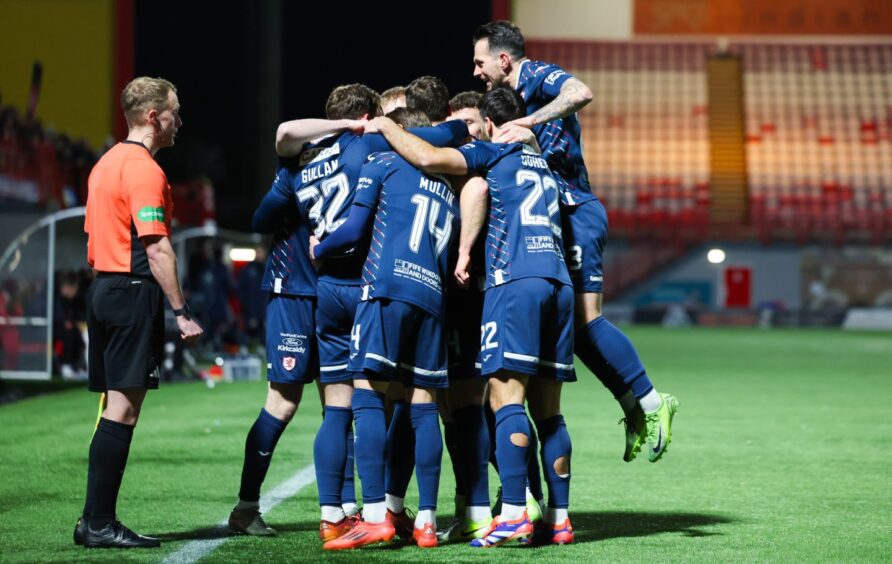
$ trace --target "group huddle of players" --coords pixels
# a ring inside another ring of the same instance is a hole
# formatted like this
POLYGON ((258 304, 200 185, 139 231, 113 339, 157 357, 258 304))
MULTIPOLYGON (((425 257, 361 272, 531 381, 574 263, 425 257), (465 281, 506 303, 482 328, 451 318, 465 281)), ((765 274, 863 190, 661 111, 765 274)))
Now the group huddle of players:
POLYGON ((604 383, 623 409, 626 435, 625 461, 632 461, 643 447, 653 463, 665 453, 678 403, 674 397, 656 392, 630 340, 601 315, 601 256, 607 233, 607 213, 592 192, 583 161, 577 112, 593 98, 585 84, 555 65, 527 60, 521 31, 508 21, 483 24, 474 35, 474 74, 486 83, 486 93, 464 92, 451 98, 441 80, 426 76, 380 95, 360 83, 333 89, 325 107, 327 119, 305 119, 281 123, 275 143, 280 162, 273 185, 254 214, 253 230, 275 234, 262 286, 271 294, 267 311, 268 394, 266 404, 247 436, 239 500, 228 521, 234 533, 275 535, 259 513, 260 490, 278 439, 297 409, 304 384, 317 379, 325 412, 313 448, 321 513, 320 536, 326 550, 350 549, 399 537, 425 547, 462 539, 474 547, 494 547, 513 540, 536 544, 567 544, 575 538, 568 514, 572 445, 560 408, 562 384, 575 381, 574 354, 604 383), (441 418, 456 480, 456 521, 437 532, 436 510, 443 445, 441 418), (411 475, 416 475, 420 504, 413 520, 403 504, 411 475), (499 471, 500 498, 492 509, 487 478, 490 463, 499 471), (361 480, 362 510, 357 507, 353 475, 354 464, 361 480), (546 505, 541 484, 543 475, 548 496, 546 505))

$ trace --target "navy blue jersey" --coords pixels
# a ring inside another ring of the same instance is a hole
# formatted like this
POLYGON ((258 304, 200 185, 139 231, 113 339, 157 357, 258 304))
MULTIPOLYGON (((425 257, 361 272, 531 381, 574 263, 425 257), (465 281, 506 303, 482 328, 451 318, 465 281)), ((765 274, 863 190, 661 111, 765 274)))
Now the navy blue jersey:
POLYGON ((559 192, 558 183, 543 157, 529 147, 520 143, 500 144, 479 141, 462 146, 459 150, 464 156, 470 172, 484 174, 489 187, 490 211, 485 249, 486 289, 517 279, 531 277, 551 279, 570 285, 570 278, 564 261, 559 212, 559 192))
MULTIPOLYGON (((411 128, 407 131, 438 147, 457 147, 463 144, 469 135, 467 125, 461 120, 450 120, 435 126, 411 128)), ((381 133, 364 135, 364 139, 368 146, 370 153, 389 151, 393 149, 381 133)))
POLYGON ((299 167, 296 159, 280 159, 276 176, 270 188, 255 213, 252 222, 252 229, 257 232, 272 233, 273 239, 261 284, 261 289, 274 293, 296 296, 315 296, 317 276, 308 254, 309 239, 311 227, 307 220, 310 208, 316 202, 308 200, 297 204, 294 192, 295 174, 299 173, 299 167))
MULTIPOLYGON (((302 168, 296 190, 298 200, 318 201, 317 205, 311 209, 310 218, 314 225, 314 233, 320 241, 339 227, 348 217, 361 167, 366 161, 372 150, 389 150, 389 146, 381 134, 359 137, 348 131, 304 146, 298 158, 302 168)), ((362 265, 367 254, 367 246, 347 250, 339 256, 331 257, 324 262, 319 273, 319 279, 338 284, 358 285, 361 281, 362 265)), ((435 145, 442 146, 456 146, 467 136, 467 126, 462 122, 448 122, 435 127, 417 128, 410 130, 435 145)))
MULTIPOLYGON (((562 203, 569 206, 576 206, 596 198, 592 192, 583 158, 581 139, 581 129, 577 114, 537 125, 532 128, 543 154, 552 170, 563 182, 559 182, 562 203)), ((528 114, 532 114, 555 99, 558 95, 561 87, 566 80, 573 77, 557 65, 536 61, 527 60, 522 63, 516 89, 525 101, 528 114)))
POLYGON ((442 177, 422 173, 394 152, 376 153, 363 168, 356 195, 355 204, 376 210, 372 228, 370 249, 363 270, 364 299, 387 298, 415 305, 442 319, 445 312, 445 279, 448 275, 449 251, 458 232, 458 205, 448 180, 442 177))
MULTIPOLYGON (((348 217, 360 171, 369 153, 363 138, 350 132, 346 132, 304 146, 297 158, 300 168, 295 174, 295 191, 298 208, 308 202, 313 203, 308 214, 315 235, 320 241, 336 230, 348 217)), ((319 279, 338 284, 358 285, 365 254, 364 249, 349 249, 340 255, 327 259, 319 271, 319 279)))

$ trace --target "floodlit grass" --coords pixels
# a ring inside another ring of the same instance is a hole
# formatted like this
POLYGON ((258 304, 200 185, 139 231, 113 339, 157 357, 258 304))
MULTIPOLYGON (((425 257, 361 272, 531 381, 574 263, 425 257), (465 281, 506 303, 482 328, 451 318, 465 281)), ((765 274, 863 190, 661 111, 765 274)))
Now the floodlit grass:
MULTIPOLYGON (((576 533, 576 545, 528 549, 514 546, 480 552, 460 544, 422 551, 413 546, 390 545, 337 554, 322 553, 317 535, 318 519, 315 484, 270 511, 267 521, 281 532, 275 539, 230 538, 204 560, 213 562, 334 560, 471 561, 477 560, 600 561, 768 561, 889 560, 892 547, 892 496, 890 400, 892 395, 892 335, 816 330, 670 330, 636 328, 628 330, 659 390, 674 393, 681 403, 669 452, 660 463, 622 462, 623 438, 619 408, 593 376, 580 366, 580 381, 565 390, 564 411, 574 445, 571 517, 576 533)), ((217 524, 227 516, 236 499, 245 436, 265 397, 264 383, 237 383, 209 389, 202 383, 168 385, 149 395, 134 441, 119 503, 119 518, 139 532, 161 536, 165 541, 160 551, 89 551, 73 545, 70 535, 83 504, 87 453, 98 396, 79 390, 55 393, 0 407, 0 512, 0 561, 160 561, 194 539, 221 537, 217 524)), ((307 389, 302 407, 280 442, 264 491, 312 463, 312 441, 322 415, 315 390, 307 389)), ((445 454, 440 497, 441 525, 452 511, 452 477, 445 454)))

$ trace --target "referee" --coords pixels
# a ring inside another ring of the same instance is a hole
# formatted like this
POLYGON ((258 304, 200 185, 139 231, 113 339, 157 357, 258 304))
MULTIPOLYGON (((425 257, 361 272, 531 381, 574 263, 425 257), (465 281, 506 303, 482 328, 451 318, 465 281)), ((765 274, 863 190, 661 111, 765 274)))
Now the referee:
POLYGON ((159 547, 160 540, 136 534, 117 520, 116 504, 133 434, 147 390, 157 388, 163 354, 163 295, 172 306, 182 339, 190 344, 200 337, 203 329, 192 319, 178 281, 176 256, 170 243, 171 191, 164 173, 153 157, 160 148, 172 146, 181 121, 175 85, 161 78, 138 77, 123 89, 121 102, 129 130, 127 139, 111 148, 95 165, 89 177, 85 230, 88 235, 88 261, 98 274, 87 295, 87 320, 89 339, 89 390, 107 393, 107 404, 90 445, 86 500, 83 515, 75 527, 74 542, 89 547, 159 547))

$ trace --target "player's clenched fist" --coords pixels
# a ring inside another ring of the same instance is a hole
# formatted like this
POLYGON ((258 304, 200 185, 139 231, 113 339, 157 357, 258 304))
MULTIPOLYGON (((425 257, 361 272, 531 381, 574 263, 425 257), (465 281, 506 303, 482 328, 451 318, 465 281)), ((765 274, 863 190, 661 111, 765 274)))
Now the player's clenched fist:
POLYGON ((456 266, 454 273, 455 278, 459 286, 464 289, 468 289, 470 277, 469 268, 471 258, 469 254, 465 253, 459 253, 456 266))

